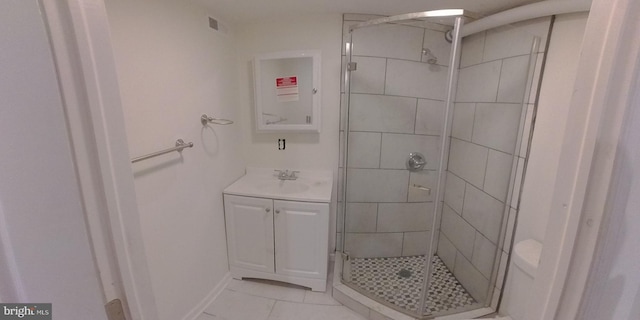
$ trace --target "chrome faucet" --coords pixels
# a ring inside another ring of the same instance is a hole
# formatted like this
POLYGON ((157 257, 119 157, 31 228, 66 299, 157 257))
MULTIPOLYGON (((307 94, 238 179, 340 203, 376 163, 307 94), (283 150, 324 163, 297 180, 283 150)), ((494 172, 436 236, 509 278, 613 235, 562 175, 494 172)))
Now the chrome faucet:
POLYGON ((288 170, 273 170, 276 172, 275 176, 277 176, 279 180, 295 180, 299 177, 296 176, 296 173, 299 173, 299 171, 291 171, 291 172, 288 170))

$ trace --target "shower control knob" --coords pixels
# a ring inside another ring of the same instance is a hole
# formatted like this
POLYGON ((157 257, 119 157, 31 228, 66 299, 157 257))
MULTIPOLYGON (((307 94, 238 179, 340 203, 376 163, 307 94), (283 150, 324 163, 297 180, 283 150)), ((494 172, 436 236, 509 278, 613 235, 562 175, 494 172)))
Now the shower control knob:
POLYGON ((422 154, 418 152, 410 152, 406 162, 406 166, 409 171, 418 171, 422 170, 425 166, 426 164, 426 160, 423 154, 422 154))

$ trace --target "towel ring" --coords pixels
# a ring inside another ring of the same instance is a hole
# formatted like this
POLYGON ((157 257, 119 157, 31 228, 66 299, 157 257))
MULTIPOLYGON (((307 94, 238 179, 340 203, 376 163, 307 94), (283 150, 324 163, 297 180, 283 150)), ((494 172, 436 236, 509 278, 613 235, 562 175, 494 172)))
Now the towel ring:
POLYGON ((233 122, 235 121, 224 119, 219 119, 211 117, 205 114, 203 114, 200 119, 201 119, 201 121, 202 125, 206 125, 210 123, 212 124, 223 125, 227 125, 235 123, 233 122))

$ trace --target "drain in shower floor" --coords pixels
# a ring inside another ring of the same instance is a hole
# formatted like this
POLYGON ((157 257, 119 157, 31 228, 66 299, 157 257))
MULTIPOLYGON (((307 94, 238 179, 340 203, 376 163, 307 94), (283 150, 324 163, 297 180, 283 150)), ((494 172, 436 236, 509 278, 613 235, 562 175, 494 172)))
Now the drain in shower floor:
POLYGON ((412 272, 406 269, 403 269, 399 271, 398 274, 401 278, 410 278, 412 274, 412 272))

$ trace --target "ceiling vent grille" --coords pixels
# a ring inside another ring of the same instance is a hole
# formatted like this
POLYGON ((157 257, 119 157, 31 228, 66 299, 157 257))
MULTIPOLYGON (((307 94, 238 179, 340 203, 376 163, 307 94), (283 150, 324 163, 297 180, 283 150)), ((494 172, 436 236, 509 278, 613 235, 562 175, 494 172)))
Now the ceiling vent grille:
POLYGON ((229 34, 229 30, 226 25, 222 23, 216 19, 211 17, 208 17, 209 26, 210 28, 220 32, 221 33, 225 35, 227 35, 229 34))

